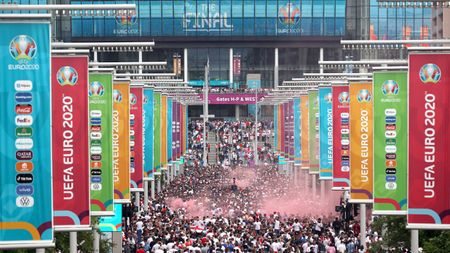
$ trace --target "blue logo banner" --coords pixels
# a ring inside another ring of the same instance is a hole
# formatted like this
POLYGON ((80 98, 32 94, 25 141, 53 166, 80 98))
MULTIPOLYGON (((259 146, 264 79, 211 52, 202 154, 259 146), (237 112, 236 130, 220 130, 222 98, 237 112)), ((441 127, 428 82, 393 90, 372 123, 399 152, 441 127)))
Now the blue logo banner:
POLYGON ((172 98, 168 98, 167 101, 167 122, 168 120, 167 129, 167 157, 169 162, 173 161, 172 160, 172 142, 173 122, 173 100, 172 98))
POLYGON ((0 122, 0 216, 0 249, 15 244, 26 244, 45 247, 53 245, 52 178, 51 145, 50 64, 50 25, 46 23, 0 23, 0 29, 3 33, 0 37, 0 50, 1 54, 0 69, 0 93, 3 98, 0 102, 1 117, 0 122), (24 135, 16 135, 16 129, 28 129, 24 135))
POLYGON ((331 180, 332 178, 333 149, 333 126, 332 103, 332 91, 331 87, 319 87, 319 108, 320 120, 319 118, 320 126, 319 130, 320 142, 320 155, 319 178, 322 179, 331 180))

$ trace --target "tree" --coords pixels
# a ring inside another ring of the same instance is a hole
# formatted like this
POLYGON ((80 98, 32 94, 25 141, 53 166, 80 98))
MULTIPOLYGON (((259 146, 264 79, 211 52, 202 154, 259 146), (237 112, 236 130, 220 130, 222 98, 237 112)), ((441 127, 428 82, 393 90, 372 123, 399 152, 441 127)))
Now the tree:
POLYGON ((372 225, 372 230, 377 232, 380 235, 382 235, 382 241, 375 243, 369 248, 369 252, 382 252, 390 249, 390 252, 402 252, 401 248, 405 247, 409 248, 410 244, 410 234, 406 227, 406 216, 382 216, 376 218, 372 225))

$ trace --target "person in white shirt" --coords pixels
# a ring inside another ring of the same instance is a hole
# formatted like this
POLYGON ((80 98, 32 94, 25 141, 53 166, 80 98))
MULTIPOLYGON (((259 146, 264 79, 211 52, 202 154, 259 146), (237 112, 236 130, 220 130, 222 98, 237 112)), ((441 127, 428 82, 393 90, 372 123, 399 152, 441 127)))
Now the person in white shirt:
POLYGON ((258 220, 254 222, 255 230, 258 235, 260 234, 261 226, 262 223, 258 220))

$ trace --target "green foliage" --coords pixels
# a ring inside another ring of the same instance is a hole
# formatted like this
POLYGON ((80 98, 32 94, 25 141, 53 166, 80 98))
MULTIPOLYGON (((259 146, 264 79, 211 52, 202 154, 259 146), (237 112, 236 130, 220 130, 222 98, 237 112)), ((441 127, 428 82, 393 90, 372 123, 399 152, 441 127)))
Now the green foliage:
POLYGON ((406 216, 383 216, 381 217, 377 217, 372 224, 372 230, 377 232, 380 236, 381 234, 383 240, 372 245, 368 252, 382 252, 387 249, 391 249, 390 253, 391 252, 401 252, 401 247, 410 247, 410 232, 406 228, 406 216))
POLYGON ((425 253, 445 253, 449 252, 450 246, 450 231, 426 231, 422 232, 420 237, 422 242, 421 244, 425 253))

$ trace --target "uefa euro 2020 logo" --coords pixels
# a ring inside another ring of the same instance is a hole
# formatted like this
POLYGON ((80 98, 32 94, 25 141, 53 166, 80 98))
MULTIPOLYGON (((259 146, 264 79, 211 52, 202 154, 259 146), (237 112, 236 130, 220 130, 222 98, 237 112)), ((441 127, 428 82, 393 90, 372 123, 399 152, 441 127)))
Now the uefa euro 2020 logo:
POLYGON ((123 98, 121 92, 118 90, 114 89, 113 92, 113 98, 114 102, 119 103, 121 102, 123 98))
POLYGON ((74 68, 70 66, 64 66, 59 69, 56 75, 57 80, 60 85, 63 86, 67 85, 72 86, 73 86, 77 83, 78 79, 78 74, 74 68))
POLYGON ((365 89, 361 89, 358 94, 357 97, 358 102, 362 103, 363 102, 370 102, 372 97, 372 96, 369 90, 365 89))
POLYGON ((383 83, 382 88, 382 93, 385 95, 397 95, 399 92, 399 86, 397 82, 393 80, 387 80, 383 83))
POLYGON ((332 103, 332 93, 327 93, 324 97, 325 101, 328 103, 332 103))
POLYGON ((422 82, 426 84, 429 83, 435 84, 439 82, 441 78, 441 71, 439 67, 435 64, 429 63, 430 64, 425 64, 420 70, 420 78, 422 82))
POLYGON ((10 43, 9 50, 11 57, 20 63, 27 63, 33 59, 36 55, 37 51, 37 46, 33 38, 27 35, 18 35, 12 39, 10 43))
POLYGON ((137 98, 135 94, 134 93, 130 93, 130 103, 131 105, 135 105, 137 102, 137 98))
POLYGON ((134 13, 133 15, 125 16, 116 16, 115 19, 117 24, 124 26, 130 26, 136 24, 137 20, 137 17, 134 13))
POLYGON ((105 91, 104 88, 103 84, 97 81, 93 81, 95 82, 90 83, 89 92, 89 96, 103 96, 105 91))
POLYGON ((339 95, 338 100, 340 104, 349 104, 350 100, 350 97, 348 92, 341 92, 339 95))
POLYGON ((301 13, 300 8, 293 3, 288 3, 285 5, 280 7, 278 17, 279 15, 279 20, 282 24, 287 25, 294 25, 299 23, 301 17, 301 13))
POLYGON ((148 96, 144 95, 143 100, 143 104, 147 104, 148 102, 148 96))

